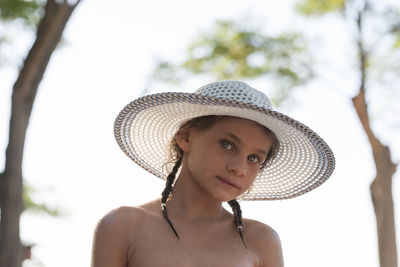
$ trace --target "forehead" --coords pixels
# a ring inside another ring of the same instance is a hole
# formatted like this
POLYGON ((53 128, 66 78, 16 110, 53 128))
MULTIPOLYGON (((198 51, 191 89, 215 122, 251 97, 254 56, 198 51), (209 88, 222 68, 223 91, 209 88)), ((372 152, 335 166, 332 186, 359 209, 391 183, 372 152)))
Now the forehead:
POLYGON ((254 121, 243 118, 235 117, 227 117, 229 116, 218 119, 209 129, 210 133, 227 135, 229 136, 233 135, 239 138, 241 142, 249 143, 253 143, 263 145, 271 143, 270 137, 267 135, 266 128, 254 121))
POLYGON ((251 125, 251 126, 263 128, 263 126, 256 122, 248 119, 244 118, 229 116, 221 116, 216 122, 215 124, 226 125, 242 125, 240 126, 247 125, 251 125))

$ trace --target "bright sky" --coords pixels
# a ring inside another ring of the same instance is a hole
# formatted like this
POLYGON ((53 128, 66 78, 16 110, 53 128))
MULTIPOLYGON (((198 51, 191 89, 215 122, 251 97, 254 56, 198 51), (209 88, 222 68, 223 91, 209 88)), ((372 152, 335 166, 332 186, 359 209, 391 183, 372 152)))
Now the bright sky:
MULTIPOLYGON (((337 167, 331 179, 313 192, 291 200, 267 202, 241 202, 244 217, 260 220, 273 227, 281 236, 286 266, 329 267, 378 267, 377 241, 372 204, 369 195, 369 185, 374 175, 374 167, 367 141, 351 106, 350 98, 357 87, 357 74, 353 70, 354 50, 349 46, 350 38, 343 30, 347 27, 330 16, 311 25, 293 15, 290 1, 275 1, 273 6, 270 1, 254 0, 245 1, 233 0, 205 1, 161 0, 137 1, 120 0, 111 2, 102 0, 85 0, 78 7, 68 25, 64 37, 66 43, 55 52, 39 89, 27 135, 24 160, 24 173, 26 181, 38 189, 35 199, 61 208, 65 215, 59 218, 26 214, 22 217, 21 228, 23 241, 36 243, 33 261, 24 263, 24 267, 39 266, 39 260, 45 267, 88 266, 90 262, 91 242, 95 224, 106 212, 122 205, 138 205, 158 197, 163 189, 163 182, 138 167, 118 148, 113 136, 113 121, 123 107, 138 96, 147 84, 147 79, 157 56, 172 59, 180 58, 188 42, 197 32, 207 30, 216 19, 233 19, 260 26, 268 33, 292 30, 302 31, 309 37, 316 55, 319 78, 301 88, 297 88, 288 100, 279 110, 308 125, 327 141, 337 157, 337 167)), ((385 121, 399 125, 399 118, 389 114, 399 114, 400 110, 393 105, 400 95, 384 89, 381 94, 370 94, 376 104, 371 107, 376 129, 385 142, 392 146, 394 161, 400 162, 399 129, 387 127, 385 121)), ((16 76, 16 70, 3 66, 0 70, 0 147, 5 151, 9 116, 11 88, 16 76)), ((172 91, 191 91, 211 81, 194 78, 188 80, 180 89, 157 85, 151 92, 172 91)), ((396 207, 400 204, 399 172, 395 175, 393 187, 396 207)), ((267 93, 271 91, 262 81, 248 81, 249 84, 267 93)), ((396 228, 400 231, 400 217, 396 214, 396 228)), ((4 153, 0 153, 0 163, 4 163, 4 153)), ((26 46, 18 44, 19 49, 25 51, 26 46)))

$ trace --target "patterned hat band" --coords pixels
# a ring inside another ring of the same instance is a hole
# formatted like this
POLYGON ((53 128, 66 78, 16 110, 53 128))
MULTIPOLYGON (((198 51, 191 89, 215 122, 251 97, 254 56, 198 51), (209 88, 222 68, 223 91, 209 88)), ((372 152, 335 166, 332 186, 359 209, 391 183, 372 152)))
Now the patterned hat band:
POLYGON ((292 198, 313 190, 327 180, 333 172, 335 165, 335 158, 329 146, 314 132, 303 124, 283 114, 273 110, 270 102, 265 94, 240 81, 220 81, 203 86, 194 93, 181 93, 171 92, 149 95, 134 100, 123 109, 115 120, 114 129, 114 134, 118 144, 125 154, 140 166, 161 179, 166 179, 168 172, 164 167, 165 163, 169 161, 170 150, 170 143, 175 134, 184 123, 196 117, 211 115, 222 115, 239 117, 248 119, 263 125, 275 133, 280 143, 276 158, 265 168, 260 171, 252 186, 251 191, 238 198, 244 200, 271 200, 292 198))

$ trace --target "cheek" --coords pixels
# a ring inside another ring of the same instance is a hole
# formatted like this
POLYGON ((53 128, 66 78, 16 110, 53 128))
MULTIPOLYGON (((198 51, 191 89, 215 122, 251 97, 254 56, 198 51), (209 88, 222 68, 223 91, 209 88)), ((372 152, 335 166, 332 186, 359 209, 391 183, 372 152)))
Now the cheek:
POLYGON ((206 171, 210 168, 212 167, 212 160, 210 160, 210 154, 208 149, 198 149, 198 147, 193 147, 195 148, 191 150, 188 155, 188 164, 189 168, 193 173, 198 174, 202 173, 206 171))
POLYGON ((209 141, 201 143, 195 145, 193 151, 194 156, 200 161, 202 162, 204 161, 205 162, 210 161, 210 158, 216 158, 218 157, 216 149, 216 147, 209 141))
MULTIPOLYGON (((249 172, 249 175, 248 175, 246 183, 248 187, 251 187, 253 184, 259 172, 259 171, 258 167, 256 170, 251 169, 249 172)), ((247 187, 246 191, 248 189, 247 187)))

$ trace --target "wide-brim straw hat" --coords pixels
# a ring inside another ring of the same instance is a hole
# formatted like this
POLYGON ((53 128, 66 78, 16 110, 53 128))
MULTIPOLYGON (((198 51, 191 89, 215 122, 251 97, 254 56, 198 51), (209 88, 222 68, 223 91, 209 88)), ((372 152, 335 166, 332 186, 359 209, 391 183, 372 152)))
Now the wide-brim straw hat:
POLYGON ((274 160, 259 172, 249 192, 238 197, 243 200, 271 200, 292 198, 301 195, 314 189, 326 181, 333 172, 335 165, 334 155, 324 140, 308 127, 296 120, 274 110, 266 95, 243 82, 237 81, 220 81, 203 86, 193 93, 171 92, 154 94, 141 97, 128 104, 119 114, 115 121, 114 128, 114 134, 118 144, 125 154, 144 169, 158 177, 165 180, 169 172, 164 166, 170 159, 170 143, 174 135, 183 124, 193 118, 208 115, 222 115, 239 117, 248 119, 263 125, 273 131, 279 140, 280 144, 278 152, 274 160))

